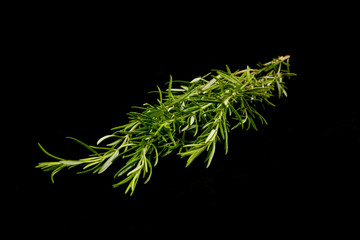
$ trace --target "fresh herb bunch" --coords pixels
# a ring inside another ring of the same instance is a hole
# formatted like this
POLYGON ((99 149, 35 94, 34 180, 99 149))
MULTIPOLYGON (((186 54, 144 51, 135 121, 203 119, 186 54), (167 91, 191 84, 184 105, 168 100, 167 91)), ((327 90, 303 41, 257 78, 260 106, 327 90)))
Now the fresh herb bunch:
POLYGON ((273 92, 276 88, 279 98, 283 95, 287 96, 283 78, 297 75, 289 71, 289 55, 280 57, 264 64, 258 64, 259 69, 253 69, 248 66, 245 70, 231 72, 227 65, 227 71, 215 70, 205 76, 196 78, 191 81, 173 81, 171 75, 167 90, 163 92, 158 86, 158 95, 157 104, 146 103, 141 107, 133 107, 138 109, 129 113, 129 123, 113 128, 113 133, 99 139, 96 146, 88 145, 75 138, 68 137, 88 149, 91 153, 88 157, 77 160, 67 160, 53 155, 48 152, 39 144, 42 151, 49 156, 57 160, 52 162, 41 162, 36 166, 46 171, 52 171, 51 178, 52 182, 55 174, 66 168, 81 167, 82 169, 79 173, 91 172, 100 174, 107 170, 116 161, 120 169, 113 177, 122 179, 112 186, 116 187, 128 183, 125 194, 130 190, 132 195, 140 177, 145 178, 145 184, 149 181, 152 175, 153 167, 157 165, 160 156, 165 156, 175 151, 182 157, 187 157, 186 168, 198 157, 206 151, 205 161, 208 168, 214 157, 217 142, 223 141, 225 146, 225 153, 228 152, 228 132, 238 127, 248 130, 252 127, 256 130, 255 118, 259 119, 261 123, 267 123, 263 116, 256 110, 254 106, 268 104, 274 106, 268 99, 273 96, 273 92), (172 87, 175 82, 179 84, 178 88, 172 87), (230 120, 236 120, 235 124, 230 120))

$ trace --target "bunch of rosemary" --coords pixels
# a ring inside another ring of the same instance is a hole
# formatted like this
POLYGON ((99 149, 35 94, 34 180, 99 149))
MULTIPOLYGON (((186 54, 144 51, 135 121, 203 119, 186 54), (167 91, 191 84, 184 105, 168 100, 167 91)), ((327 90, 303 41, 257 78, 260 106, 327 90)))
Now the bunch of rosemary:
POLYGON ((273 92, 276 88, 279 98, 283 95, 287 96, 284 84, 284 78, 296 75, 289 71, 289 56, 275 58, 267 63, 258 65, 258 69, 247 68, 243 70, 232 72, 227 66, 227 71, 215 70, 205 76, 196 78, 191 81, 173 81, 171 77, 166 91, 162 91, 159 87, 157 92, 159 96, 156 104, 145 103, 142 107, 133 107, 139 110, 128 113, 129 123, 113 128, 113 133, 99 139, 96 146, 88 145, 75 138, 68 137, 88 149, 91 153, 88 157, 77 160, 67 160, 53 155, 48 152, 39 144, 42 151, 49 156, 57 160, 53 162, 41 162, 36 166, 46 171, 52 171, 51 177, 52 181, 55 174, 66 168, 81 167, 80 173, 90 172, 101 174, 109 168, 115 161, 120 170, 113 176, 122 180, 112 186, 115 187, 128 183, 125 193, 130 191, 132 195, 140 177, 145 178, 145 184, 150 180, 154 166, 158 164, 159 157, 167 155, 175 151, 182 157, 187 157, 187 167, 202 153, 206 153, 205 160, 208 168, 211 163, 216 149, 217 142, 223 141, 225 146, 225 153, 228 153, 228 134, 230 130, 240 127, 247 130, 251 128, 257 129, 255 122, 256 117, 262 123, 268 124, 263 116, 256 110, 254 106, 268 104, 274 106, 268 99, 273 96, 273 92), (172 86, 175 82, 180 85, 176 88, 172 86))

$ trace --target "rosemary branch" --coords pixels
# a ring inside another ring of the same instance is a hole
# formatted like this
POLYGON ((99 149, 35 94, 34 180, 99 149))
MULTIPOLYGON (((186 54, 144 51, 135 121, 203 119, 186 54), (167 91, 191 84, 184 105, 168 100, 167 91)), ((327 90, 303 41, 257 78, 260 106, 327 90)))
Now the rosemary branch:
POLYGON ((100 174, 104 172, 117 160, 120 169, 113 177, 122 179, 112 186, 116 187, 128 183, 125 194, 131 190, 132 195, 140 177, 146 178, 145 183, 150 180, 153 168, 157 165, 160 156, 165 156, 175 151, 182 157, 187 157, 186 168, 206 150, 205 162, 209 168, 214 156, 217 142, 224 141, 225 153, 228 153, 228 133, 238 127, 248 130, 252 127, 257 130, 255 119, 259 119, 261 123, 267 123, 263 116, 256 110, 254 106, 268 104, 274 106, 268 99, 273 96, 273 92, 276 88, 279 98, 283 95, 287 96, 286 88, 283 81, 285 77, 296 76, 289 69, 289 55, 280 57, 264 64, 258 64, 258 69, 247 68, 240 71, 231 72, 227 65, 227 71, 215 70, 202 77, 198 77, 190 81, 174 81, 170 75, 167 91, 162 91, 158 86, 158 91, 154 91, 159 95, 156 104, 145 103, 142 107, 133 107, 139 110, 128 113, 129 123, 110 129, 114 132, 99 139, 96 146, 88 145, 75 138, 68 137, 88 149, 91 153, 88 157, 77 160, 67 160, 53 155, 48 152, 39 144, 40 149, 49 156, 57 160, 52 162, 41 162, 36 167, 51 172, 51 179, 54 183, 54 175, 64 168, 82 167, 80 173, 90 172, 100 174), (173 88, 173 83, 179 83, 179 88, 173 88), (234 124, 228 120, 236 120, 237 124, 234 124))

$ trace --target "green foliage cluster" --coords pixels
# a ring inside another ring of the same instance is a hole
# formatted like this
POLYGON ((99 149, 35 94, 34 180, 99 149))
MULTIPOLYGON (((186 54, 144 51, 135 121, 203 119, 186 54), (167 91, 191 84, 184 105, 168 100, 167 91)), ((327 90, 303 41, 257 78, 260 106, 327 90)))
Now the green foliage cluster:
POLYGON ((67 160, 53 155, 48 152, 39 144, 42 151, 57 161, 50 162, 41 162, 36 166, 46 171, 52 171, 51 177, 52 181, 55 174, 63 169, 77 167, 82 169, 78 173, 102 173, 115 163, 120 168, 113 178, 120 178, 120 182, 114 183, 114 188, 127 183, 126 193, 133 193, 140 178, 144 178, 146 183, 150 180, 153 169, 158 163, 159 158, 176 151, 182 158, 187 158, 186 166, 190 165, 195 159, 204 153, 207 168, 213 160, 217 142, 224 142, 225 152, 228 153, 228 132, 238 127, 247 130, 251 128, 257 129, 255 121, 257 118, 262 123, 268 124, 263 116, 255 109, 255 106, 268 104, 274 106, 268 99, 273 96, 273 91, 276 90, 279 97, 283 95, 287 96, 283 79, 295 75, 289 71, 289 56, 283 56, 264 64, 258 64, 259 68, 255 69, 248 67, 244 70, 231 72, 228 66, 226 71, 214 70, 205 76, 196 78, 191 81, 176 81, 170 76, 167 90, 163 91, 159 88, 155 91, 158 95, 157 104, 146 103, 140 107, 134 107, 134 111, 128 113, 129 122, 125 124, 112 129, 113 133, 99 139, 96 146, 88 145, 75 138, 68 137, 86 148, 92 153, 88 157, 77 160, 67 160), (175 89, 174 84, 179 85, 175 89))

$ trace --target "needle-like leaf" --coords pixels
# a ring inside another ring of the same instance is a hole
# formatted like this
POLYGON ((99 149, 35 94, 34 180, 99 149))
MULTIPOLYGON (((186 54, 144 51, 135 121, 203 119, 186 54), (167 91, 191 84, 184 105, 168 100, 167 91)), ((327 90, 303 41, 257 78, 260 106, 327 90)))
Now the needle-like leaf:
POLYGON ((226 155, 228 151, 229 139, 228 135, 231 130, 239 126, 246 130, 252 128, 258 130, 256 122, 267 124, 266 120, 255 107, 264 102, 274 106, 268 99, 273 96, 273 91, 277 90, 279 97, 287 95, 284 78, 297 75, 289 72, 289 56, 282 56, 264 64, 259 64, 259 69, 253 69, 248 66, 243 70, 232 72, 226 65, 226 71, 214 70, 202 77, 197 77, 190 81, 174 80, 171 75, 166 91, 162 91, 159 86, 154 93, 158 93, 157 105, 147 103, 139 107, 133 107, 134 111, 128 112, 129 122, 117 127, 112 128, 113 133, 100 138, 97 142, 98 146, 88 145, 73 137, 67 137, 88 149, 91 153, 88 157, 77 160, 67 160, 49 153, 39 144, 40 149, 48 156, 55 160, 51 162, 41 162, 36 167, 46 171, 51 171, 51 180, 54 181, 54 175, 63 169, 80 167, 79 173, 103 173, 116 163, 119 169, 113 178, 120 178, 119 182, 112 186, 117 187, 128 183, 125 193, 133 194, 140 177, 144 178, 145 183, 149 182, 153 171, 153 167, 157 165, 161 156, 166 156, 176 150, 180 156, 187 158, 186 168, 205 151, 206 168, 210 166, 215 157, 216 146, 217 142, 224 142, 226 155), (104 140, 116 139, 104 145, 104 140))

